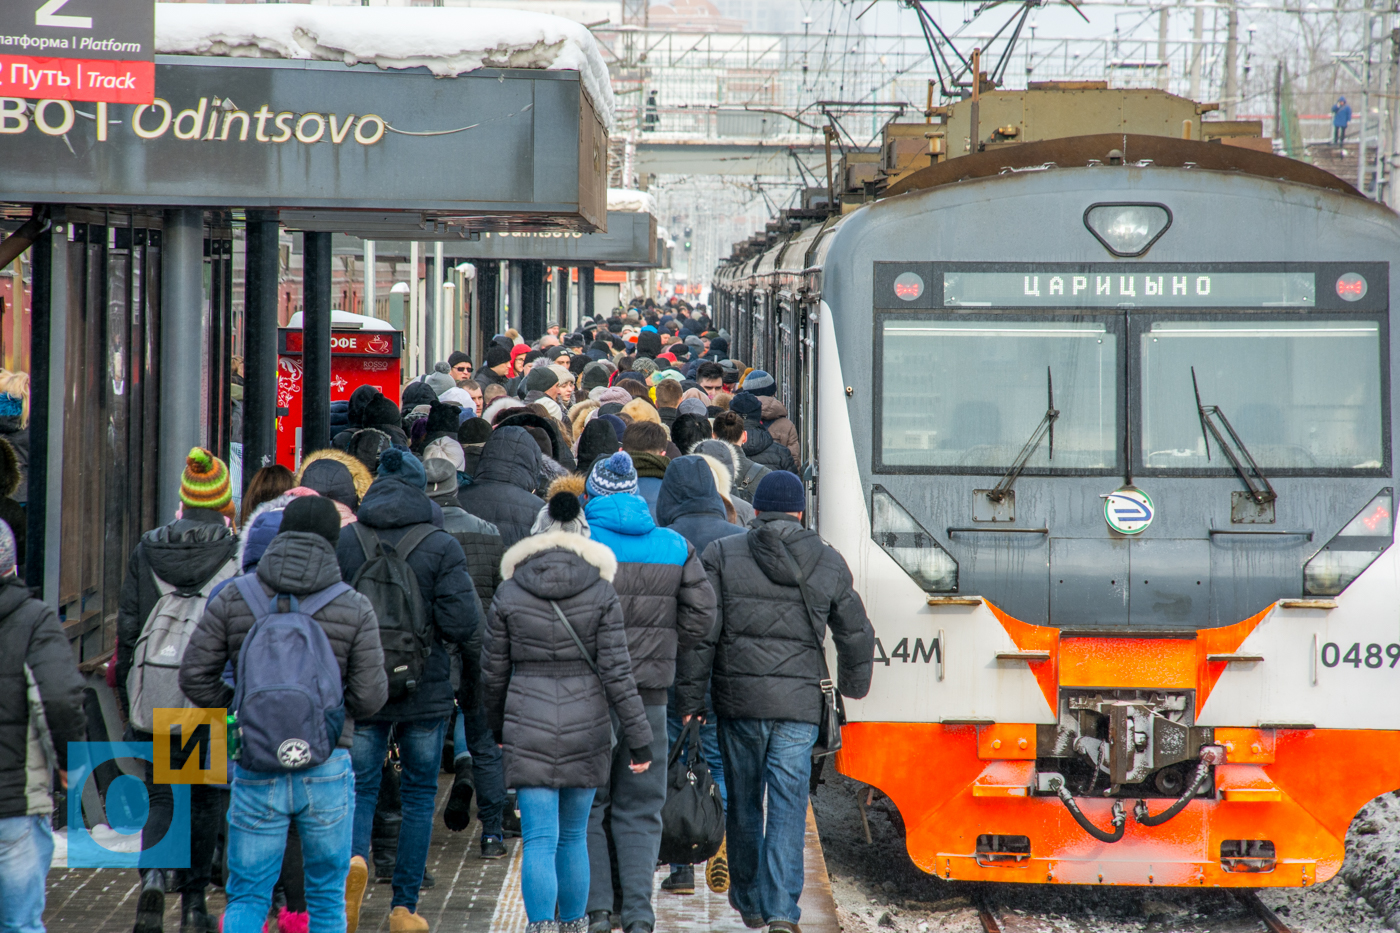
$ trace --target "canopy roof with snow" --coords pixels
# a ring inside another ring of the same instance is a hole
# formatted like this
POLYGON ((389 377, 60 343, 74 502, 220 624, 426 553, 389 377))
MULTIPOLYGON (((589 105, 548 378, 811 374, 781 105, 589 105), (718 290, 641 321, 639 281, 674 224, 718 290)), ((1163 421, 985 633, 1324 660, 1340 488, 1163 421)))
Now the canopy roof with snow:
POLYGON ((456 76, 487 67, 577 71, 607 130, 614 128, 614 100, 607 68, 592 34, 581 24, 556 16, 525 11, 476 8, 326 7, 296 4, 242 4, 232 5, 156 3, 156 52, 163 54, 340 61, 348 65, 373 64, 384 69, 425 68, 438 77, 456 76))

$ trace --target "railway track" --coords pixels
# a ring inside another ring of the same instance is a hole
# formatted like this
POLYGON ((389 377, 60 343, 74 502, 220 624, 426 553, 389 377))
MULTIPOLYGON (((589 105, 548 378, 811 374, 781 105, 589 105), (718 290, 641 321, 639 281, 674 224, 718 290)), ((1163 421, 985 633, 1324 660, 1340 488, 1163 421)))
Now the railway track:
MULTIPOLYGON (((1198 922, 1189 922, 1178 926, 1160 917, 1147 917, 1138 922, 1142 930, 1163 933, 1209 930, 1221 933, 1247 933, 1252 919, 1262 933, 1293 933, 1292 929, 1252 891, 1235 891, 1228 898, 1241 910, 1227 911, 1220 919, 1221 926, 1216 926, 1208 919, 1204 927, 1198 922)), ((984 933, 1060 933, 1067 930, 1085 933, 1097 931, 1090 916, 1067 918, 1058 912, 1041 915, 1022 909, 1012 910, 997 902, 994 896, 983 890, 974 901, 984 933)), ((1114 917, 1101 928, 1116 933, 1130 928, 1123 918, 1114 917)), ((1220 892, 1210 892, 1214 899, 1220 892)))

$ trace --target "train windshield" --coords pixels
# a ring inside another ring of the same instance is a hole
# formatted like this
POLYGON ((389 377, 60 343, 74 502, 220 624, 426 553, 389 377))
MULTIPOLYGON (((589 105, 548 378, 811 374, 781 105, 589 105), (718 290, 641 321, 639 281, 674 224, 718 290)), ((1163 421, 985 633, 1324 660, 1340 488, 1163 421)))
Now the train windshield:
POLYGON ((1054 425, 1053 460, 1049 442, 1042 442, 1028 462, 1028 469, 1082 470, 1112 468, 1118 460, 1117 417, 1119 391, 1116 334, 1104 324, 1092 321, 918 320, 886 319, 882 333, 881 460, 885 468, 1009 468, 1046 413, 1049 403, 1049 383, 1053 383, 1054 406, 1061 412, 1054 425))
POLYGON ((1191 376, 1194 367, 1202 405, 1218 405, 1261 468, 1292 470, 1376 469, 1383 465, 1381 331, 1375 321, 1297 320, 1178 321, 1155 321, 1141 334, 1142 448, 1145 468, 1180 469, 1229 468, 1212 445, 1212 460, 1208 461, 1191 376))

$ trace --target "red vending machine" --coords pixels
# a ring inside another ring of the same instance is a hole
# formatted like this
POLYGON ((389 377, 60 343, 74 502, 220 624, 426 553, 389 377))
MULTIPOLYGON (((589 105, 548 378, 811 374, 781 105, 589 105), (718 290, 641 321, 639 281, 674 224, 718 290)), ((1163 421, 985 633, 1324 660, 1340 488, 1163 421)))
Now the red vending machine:
MULTIPOLYGON (((388 323, 372 317, 335 310, 332 314, 332 353, 330 395, 331 401, 347 400, 356 388, 365 384, 373 385, 396 404, 400 402, 402 334, 388 323)), ((292 316, 288 327, 279 329, 276 462, 294 471, 300 466, 303 377, 301 313, 292 316)))

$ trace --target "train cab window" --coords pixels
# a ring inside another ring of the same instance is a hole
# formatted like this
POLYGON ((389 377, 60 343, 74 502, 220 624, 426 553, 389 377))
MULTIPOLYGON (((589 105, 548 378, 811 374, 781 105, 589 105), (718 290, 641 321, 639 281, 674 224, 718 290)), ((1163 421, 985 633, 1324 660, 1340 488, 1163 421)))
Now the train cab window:
POLYGON ((888 471, 931 469, 978 471, 1009 468, 1045 418, 1052 394, 1058 417, 1054 422, 1053 455, 1047 434, 1026 464, 1030 471, 1111 469, 1118 462, 1118 396, 1117 334, 1105 323, 1091 320, 913 320, 904 317, 884 320, 880 360, 879 468, 888 471))
POLYGON ((1382 377, 1381 329, 1378 321, 1307 320, 1159 321, 1150 322, 1141 333, 1142 459, 1145 469, 1230 469, 1212 442, 1212 459, 1208 461, 1192 376, 1193 367, 1202 406, 1217 406, 1262 469, 1297 471, 1377 470, 1383 466, 1382 377))

